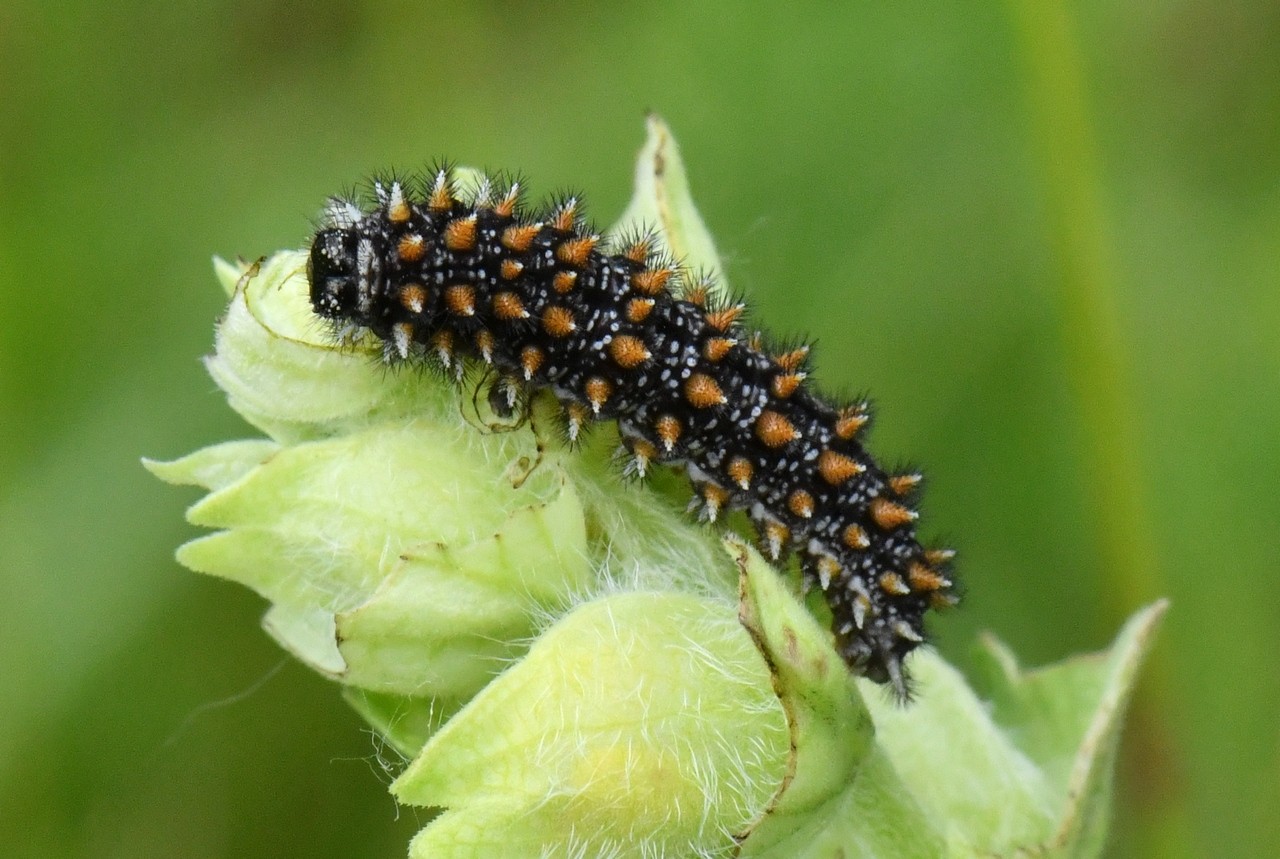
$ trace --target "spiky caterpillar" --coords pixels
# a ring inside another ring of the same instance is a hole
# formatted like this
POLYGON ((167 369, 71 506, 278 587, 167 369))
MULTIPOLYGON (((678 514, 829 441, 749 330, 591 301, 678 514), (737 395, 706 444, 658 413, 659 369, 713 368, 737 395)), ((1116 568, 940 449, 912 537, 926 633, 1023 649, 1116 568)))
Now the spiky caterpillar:
POLYGON ((342 328, 370 331, 384 342, 387 360, 433 360, 461 371, 463 359, 479 359, 499 372, 496 403, 511 408, 528 389, 550 389, 563 405, 571 440, 591 420, 616 420, 630 457, 629 471, 643 475, 652 462, 683 464, 696 489, 704 517, 713 521, 723 509, 744 509, 758 528, 764 551, 774 562, 796 551, 807 579, 821 587, 831 608, 837 646, 851 669, 907 695, 903 660, 923 639, 925 610, 957 601, 947 574, 951 551, 922 548, 915 535, 913 502, 920 475, 887 473, 867 454, 857 436, 870 417, 864 404, 835 405, 806 384, 807 346, 770 356, 739 323, 742 306, 708 301, 708 284, 695 282, 659 256, 653 236, 639 236, 610 253, 580 220, 577 199, 568 198, 536 216, 521 212, 518 182, 499 187, 485 178, 473 195, 460 196, 447 168, 432 174, 420 194, 402 181, 375 182, 376 205, 366 210, 349 200, 332 199, 310 251, 311 300, 316 313, 342 328))

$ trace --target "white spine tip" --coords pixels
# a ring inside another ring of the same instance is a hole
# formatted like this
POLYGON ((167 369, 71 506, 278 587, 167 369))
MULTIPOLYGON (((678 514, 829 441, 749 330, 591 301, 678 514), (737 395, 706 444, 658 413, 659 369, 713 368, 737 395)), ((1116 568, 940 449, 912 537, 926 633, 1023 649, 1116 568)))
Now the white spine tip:
POLYGON ((853 604, 854 621, 859 630, 864 628, 867 615, 867 602, 865 598, 859 597, 855 597, 853 604))
POLYGON ((649 458, 637 455, 631 460, 631 472, 642 479, 646 476, 649 458))
POLYGON ((897 620, 893 625, 893 630, 899 638, 916 643, 921 643, 925 639, 909 624, 903 620, 897 620))

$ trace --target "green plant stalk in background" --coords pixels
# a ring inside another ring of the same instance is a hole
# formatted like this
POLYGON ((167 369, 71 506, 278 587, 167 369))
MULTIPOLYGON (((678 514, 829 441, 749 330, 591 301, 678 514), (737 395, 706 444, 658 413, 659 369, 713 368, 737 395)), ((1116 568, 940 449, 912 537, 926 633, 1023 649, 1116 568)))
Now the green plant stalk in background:
MULTIPOLYGON (((1094 464, 1095 523, 1104 570, 1113 571, 1101 585, 1111 593, 1100 604, 1113 620, 1120 610, 1166 590, 1148 499, 1148 487, 1140 460, 1133 453, 1145 449, 1135 416, 1131 366, 1117 301, 1119 276, 1103 195, 1102 169, 1086 91, 1086 75, 1078 43, 1074 13, 1066 4, 1036 0, 1009 0, 1013 22, 1026 71, 1027 105, 1044 186, 1052 249, 1059 269, 1055 284, 1062 323, 1062 339, 1086 448, 1083 460, 1094 464)), ((1133 717, 1141 729, 1130 767, 1141 772, 1137 784, 1169 795, 1145 806, 1159 811, 1155 819, 1140 821, 1162 843, 1161 856, 1187 855, 1186 813, 1176 813, 1177 803, 1185 801, 1185 791, 1169 787, 1182 777, 1165 751, 1171 744, 1168 727, 1150 705, 1137 707, 1133 717)), ((1151 654, 1139 702, 1171 701, 1174 670, 1164 651, 1151 654)))
MULTIPOLYGON (((1130 618, 1111 649, 1026 673, 994 639, 982 642, 980 693, 926 647, 911 659, 918 700, 900 707, 874 684, 852 678, 788 577, 733 534, 722 537, 684 517, 679 480, 623 487, 610 459, 617 431, 602 425, 580 449, 562 443, 552 402, 536 398, 525 416, 504 422, 488 410, 479 372, 455 386, 429 373, 389 372, 378 364, 374 342, 339 348, 310 311, 304 252, 283 252, 253 265, 217 265, 231 299, 207 367, 235 409, 268 438, 226 442, 150 468, 160 478, 209 490, 187 517, 214 531, 180 548, 178 560, 195 570, 243 582, 272 602, 263 624, 286 650, 343 686, 347 699, 409 762, 391 789, 399 802, 440 810, 409 846, 413 857, 660 856, 1097 856, 1104 845, 1116 746, 1129 693, 1165 605, 1159 602, 1130 618)), ((689 265, 719 271, 715 250, 692 203, 675 143, 663 123, 651 118, 632 203, 614 232, 648 222, 689 265)))

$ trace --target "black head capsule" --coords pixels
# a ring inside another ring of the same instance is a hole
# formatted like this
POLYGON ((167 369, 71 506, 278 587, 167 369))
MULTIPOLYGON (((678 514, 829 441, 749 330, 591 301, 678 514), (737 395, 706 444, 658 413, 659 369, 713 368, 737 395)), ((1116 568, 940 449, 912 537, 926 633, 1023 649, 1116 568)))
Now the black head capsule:
POLYGON ((351 319, 357 314, 360 304, 361 279, 359 272, 359 236, 352 228, 332 228, 319 231, 313 241, 308 266, 311 304, 316 313, 327 319, 340 320, 351 319))

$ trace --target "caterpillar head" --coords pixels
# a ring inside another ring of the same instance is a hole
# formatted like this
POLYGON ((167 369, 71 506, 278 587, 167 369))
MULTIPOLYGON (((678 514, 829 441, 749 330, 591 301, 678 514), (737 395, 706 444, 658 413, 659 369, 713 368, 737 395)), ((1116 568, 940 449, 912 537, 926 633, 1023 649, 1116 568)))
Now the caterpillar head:
POLYGON ((360 236, 355 229, 336 227, 319 231, 312 244, 308 267, 311 302, 316 313, 325 318, 337 321, 350 321, 367 326, 369 320, 361 318, 368 313, 369 300, 380 279, 380 265, 369 238, 360 236))

